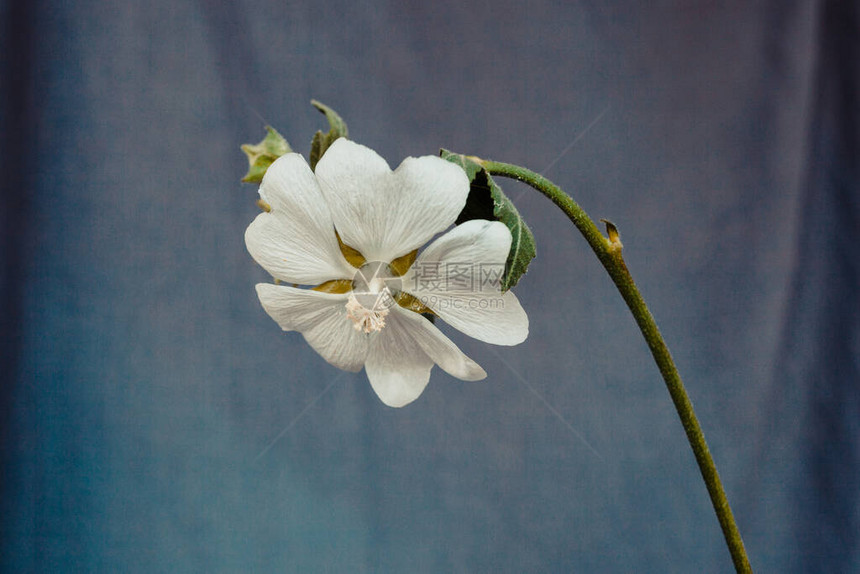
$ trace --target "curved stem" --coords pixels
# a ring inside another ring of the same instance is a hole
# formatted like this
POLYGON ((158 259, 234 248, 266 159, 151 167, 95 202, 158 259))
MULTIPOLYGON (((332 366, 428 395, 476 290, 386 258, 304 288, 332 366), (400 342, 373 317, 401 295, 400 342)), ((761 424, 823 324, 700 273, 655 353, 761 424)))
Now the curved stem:
POLYGON ((652 316, 630 274, 622 257, 622 247, 615 225, 605 221, 609 238, 603 236, 596 225, 581 207, 558 187, 539 174, 518 166, 475 158, 490 174, 513 178, 529 185, 550 199, 564 212, 585 238, 609 274, 634 317, 659 368, 679 416, 696 459, 716 513, 737 572, 752 572, 742 539, 736 524, 716 467, 708 447, 702 430, 675 364, 652 316))

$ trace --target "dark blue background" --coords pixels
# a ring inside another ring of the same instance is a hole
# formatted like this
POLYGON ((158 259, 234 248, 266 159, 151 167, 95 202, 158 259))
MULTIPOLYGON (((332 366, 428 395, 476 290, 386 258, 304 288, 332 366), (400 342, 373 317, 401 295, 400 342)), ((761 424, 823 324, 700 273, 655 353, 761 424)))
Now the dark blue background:
POLYGON ((294 334, 283 335, 258 304, 253 285, 268 278, 245 251, 242 232, 257 212, 254 188, 237 183, 247 164, 237 145, 260 139, 264 123, 273 124, 302 152, 325 119, 308 105, 312 97, 332 105, 348 121, 353 139, 377 149, 391 163, 444 148, 528 166, 562 185, 592 214, 619 225, 628 263, 666 336, 700 416, 755 568, 763 572, 860 570, 860 206, 858 178, 858 7, 852 2, 460 2, 292 3, 261 1, 5 2, 0 5, 2 32, 2 339, 0 567, 9 572, 159 572, 731 571, 731 562, 667 392, 621 299, 573 226, 548 201, 517 183, 502 182, 535 232, 540 255, 516 290, 531 319, 531 337, 517 348, 492 347, 445 330, 490 373, 486 382, 462 383, 436 369, 424 395, 407 409, 391 410, 377 400, 363 374, 339 374, 294 334))

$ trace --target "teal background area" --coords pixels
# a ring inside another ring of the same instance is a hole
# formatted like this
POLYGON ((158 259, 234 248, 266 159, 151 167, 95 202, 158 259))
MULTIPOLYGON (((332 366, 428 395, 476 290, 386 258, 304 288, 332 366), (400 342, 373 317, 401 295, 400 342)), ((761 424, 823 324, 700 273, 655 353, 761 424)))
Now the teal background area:
POLYGON ((342 113, 355 140, 375 149, 395 167, 405 156, 435 154, 440 147, 531 167, 561 185, 593 216, 618 225, 627 262, 667 339, 696 406, 757 572, 860 572, 860 212, 858 165, 858 6, 840 1, 686 2, 298 2, 188 0, 105 2, 0 2, 2 214, 0 464, 0 570, 13 572, 729 572, 732 566, 702 482, 663 383, 623 302, 576 230, 550 202, 514 181, 500 182, 535 232, 539 256, 515 290, 531 320, 530 337, 516 348, 494 347, 442 329, 490 374, 484 382, 461 383, 435 368, 426 392, 406 409, 388 409, 376 398, 364 374, 342 373, 319 358, 297 334, 283 334, 258 304, 253 284, 269 280, 244 249, 243 232, 256 214, 256 188, 238 183, 247 166, 238 144, 258 141, 271 123, 302 153, 326 119, 308 104, 315 97, 342 113))

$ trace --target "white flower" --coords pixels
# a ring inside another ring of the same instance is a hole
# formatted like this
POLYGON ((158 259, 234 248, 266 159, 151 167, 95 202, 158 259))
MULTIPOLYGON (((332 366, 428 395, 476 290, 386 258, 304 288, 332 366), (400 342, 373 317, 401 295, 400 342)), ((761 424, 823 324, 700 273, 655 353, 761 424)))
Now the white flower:
POLYGON ((394 172, 375 151, 342 138, 333 143, 312 172, 300 154, 283 155, 269 167, 258 192, 271 209, 259 215, 246 230, 245 239, 249 252, 273 277, 285 283, 316 287, 312 289, 262 283, 256 287, 263 308, 286 331, 298 331, 327 362, 343 370, 358 371, 364 366, 373 389, 385 404, 398 407, 417 399, 427 384, 434 363, 459 380, 482 380, 487 374, 419 311, 431 312, 466 334, 492 344, 513 345, 524 341, 528 333, 528 318, 512 292, 501 293, 498 283, 471 285, 452 275, 455 269, 502 269, 511 245, 511 233, 503 223, 475 219, 457 226, 428 245, 401 277, 396 270, 409 264, 416 250, 452 225, 465 205, 469 189, 468 178, 460 167, 435 156, 406 159, 394 172), (421 269, 437 269, 441 276, 434 282, 421 280, 421 269))

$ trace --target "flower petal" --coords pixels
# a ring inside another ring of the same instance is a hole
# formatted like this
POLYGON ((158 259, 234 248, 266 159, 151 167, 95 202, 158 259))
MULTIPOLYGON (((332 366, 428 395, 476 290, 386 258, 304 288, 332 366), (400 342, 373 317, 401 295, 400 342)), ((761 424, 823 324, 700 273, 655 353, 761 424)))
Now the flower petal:
POLYGON ((388 322, 402 325, 411 339, 438 365, 450 375, 465 381, 474 381, 486 378, 486 373, 477 363, 467 356, 445 335, 430 321, 418 313, 398 307, 389 317, 397 317, 393 321, 389 320, 388 322))
POLYGON ((469 181, 462 168, 435 156, 407 158, 393 173, 383 158, 369 148, 342 138, 333 143, 316 167, 316 176, 331 211, 335 226, 346 244, 358 249, 368 261, 389 262, 423 245, 435 235, 452 225, 464 206, 469 192, 469 181))
POLYGON ((413 401, 421 394, 428 383, 432 366, 437 364, 450 374, 464 380, 478 380, 487 376, 484 370, 466 355, 431 323, 419 314, 394 306, 386 319, 386 326, 371 338, 370 348, 365 368, 373 389, 384 403, 393 407, 401 407, 413 401))
POLYGON ((372 387, 382 402, 391 407, 402 407, 418 398, 427 385, 434 362, 409 339, 398 336, 403 331, 387 321, 386 326, 378 333, 373 335, 365 367, 367 375, 372 387))
POLYGON ((355 372, 361 370, 368 352, 368 336, 354 328, 354 324, 346 315, 347 294, 335 294, 262 283, 256 286, 257 293, 264 310, 286 331, 299 331, 310 345, 329 363, 341 369, 355 372))
POLYGON ((245 232, 246 246, 253 258, 273 276, 287 282, 307 285, 318 284, 334 279, 352 278, 355 271, 346 261, 339 247, 330 213, 313 174, 301 155, 292 153, 281 157, 271 165, 265 175, 259 190, 260 196, 271 208, 270 212, 259 214, 245 232))
POLYGON ((451 325, 467 335, 492 344, 513 345, 521 343, 528 336, 528 318, 512 291, 502 293, 499 282, 510 247, 511 233, 503 223, 480 220, 471 220, 460 225, 436 240, 421 253, 413 266, 402 280, 403 290, 409 293, 451 325))

